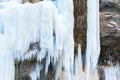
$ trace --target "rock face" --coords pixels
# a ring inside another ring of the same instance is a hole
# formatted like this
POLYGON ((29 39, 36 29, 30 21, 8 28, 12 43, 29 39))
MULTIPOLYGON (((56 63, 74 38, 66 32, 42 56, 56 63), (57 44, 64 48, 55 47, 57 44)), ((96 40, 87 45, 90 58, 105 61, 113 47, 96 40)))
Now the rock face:
POLYGON ((115 0, 109 0, 112 2, 110 2, 106 0, 104 2, 103 0, 100 4, 100 28, 101 44, 101 54, 100 59, 102 63, 103 63, 109 60, 109 61, 114 62, 120 61, 120 59, 119 61, 120 57, 118 56, 120 56, 119 52, 120 54, 120 9, 119 2, 118 4, 116 0, 113 4, 113 1, 115 0))
POLYGON ((118 3, 107 1, 100 1, 100 12, 109 12, 120 13, 120 5, 118 3))
POLYGON ((85 53, 86 45, 86 39, 87 25, 87 0, 73 0, 74 2, 74 34, 75 48, 75 54, 77 50, 77 45, 80 44, 81 44, 81 47, 82 53, 85 53))
POLYGON ((120 0, 100 0, 104 2, 105 1, 106 1, 109 2, 107 1, 120 5, 120 0))
POLYGON ((119 24, 120 20, 120 15, 118 14, 113 13, 109 12, 102 12, 103 13, 100 13, 101 18, 100 18, 101 20, 100 25, 101 23, 101 29, 100 27, 101 31, 101 35, 100 33, 101 37, 101 45, 109 46, 113 46, 120 41, 117 40, 120 38, 120 22, 119 24))

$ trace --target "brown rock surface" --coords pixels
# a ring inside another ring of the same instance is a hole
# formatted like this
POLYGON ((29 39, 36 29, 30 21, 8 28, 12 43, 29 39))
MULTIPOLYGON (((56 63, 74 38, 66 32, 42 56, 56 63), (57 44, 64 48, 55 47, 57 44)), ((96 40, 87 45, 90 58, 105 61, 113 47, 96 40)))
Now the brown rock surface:
POLYGON ((83 54, 84 53, 86 48, 86 39, 87 25, 87 0, 73 0, 74 2, 74 34, 75 48, 75 54, 77 50, 77 45, 80 44, 81 44, 81 49, 83 54))

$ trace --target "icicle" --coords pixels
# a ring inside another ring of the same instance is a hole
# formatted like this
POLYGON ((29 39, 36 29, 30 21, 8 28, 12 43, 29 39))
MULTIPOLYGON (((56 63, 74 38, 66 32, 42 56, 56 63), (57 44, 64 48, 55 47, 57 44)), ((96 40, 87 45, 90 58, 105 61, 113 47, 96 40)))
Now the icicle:
POLYGON ((41 50, 44 49, 45 49, 47 53, 46 64, 46 74, 48 70, 47 70, 50 63, 50 57, 53 58, 53 14, 55 6, 52 5, 54 4, 50 1, 42 1, 44 2, 41 7, 42 7, 40 13, 41 13, 40 16, 40 20, 41 18, 40 23, 40 44, 41 50))
POLYGON ((86 80, 93 80, 98 80, 97 75, 96 76, 97 72, 96 68, 98 59, 100 52, 100 41, 99 37, 100 39, 99 34, 99 0, 94 0, 92 3, 91 0, 88 0, 87 4, 88 6, 88 14, 87 12, 88 16, 88 21, 86 22, 88 22, 87 37, 87 45, 86 60, 86 80), (90 73, 91 75, 91 79, 90 78, 90 73), (93 76, 95 77, 92 78, 92 76, 93 76))
POLYGON ((69 79, 68 80, 70 79, 70 75, 73 73, 71 73, 73 70, 73 62, 74 52, 73 54, 74 48, 73 33, 73 1, 71 0, 65 0, 67 1, 61 0, 56 0, 55 3, 59 12, 60 15, 61 13, 62 19, 62 23, 63 21, 62 25, 63 23, 66 28, 67 33, 64 33, 64 50, 63 48, 64 52, 63 51, 64 58, 63 65, 65 68, 65 74, 69 79))
POLYGON ((74 80, 85 80, 85 73, 83 71, 83 66, 81 52, 81 48, 79 43, 78 48, 78 54, 75 58, 75 64, 74 62, 75 66, 74 64, 75 68, 74 71, 75 69, 75 73, 74 80))
POLYGON ((63 74, 61 73, 63 73, 62 69, 63 57, 63 51, 60 50, 58 51, 59 55, 58 60, 56 73, 55 76, 55 80, 60 80, 58 79, 63 80, 63 74))

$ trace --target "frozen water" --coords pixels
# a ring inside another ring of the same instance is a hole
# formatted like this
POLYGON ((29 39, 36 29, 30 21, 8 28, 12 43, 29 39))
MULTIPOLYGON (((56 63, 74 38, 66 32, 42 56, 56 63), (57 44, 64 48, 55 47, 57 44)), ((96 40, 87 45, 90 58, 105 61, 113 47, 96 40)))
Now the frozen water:
POLYGON ((3 24, 1 20, 0 21, 0 34, 3 34, 4 29, 3 28, 3 24))
POLYGON ((87 37, 87 45, 86 60, 86 80, 98 80, 97 76, 97 72, 96 68, 98 60, 98 59, 100 52, 100 43, 99 28, 99 0, 94 0, 92 3, 91 0, 88 0, 87 4, 88 6, 88 12, 87 17, 88 15, 87 23, 88 21, 87 37), (91 79, 89 78, 92 77, 93 74, 94 77, 91 79))
POLYGON ((110 67, 106 67, 104 68, 105 76, 105 80, 119 80, 120 78, 120 70, 119 66, 112 66, 110 67))
MULTIPOLYGON (((56 72, 55 75, 55 80, 98 80, 97 69, 97 63, 100 51, 100 46, 99 25, 99 0, 94 0, 92 3, 91 0, 88 0, 88 21, 87 40, 86 63, 86 68, 85 66, 83 71, 83 64, 81 51, 81 47, 79 44, 78 49, 78 54, 74 56, 74 45, 73 32, 74 26, 73 5, 73 0, 46 0, 33 4, 29 3, 21 4, 20 1, 22 0, 15 0, 5 1, 1 0, 0 5, 0 51, 1 49, 0 56, 0 80, 14 80, 15 74, 14 76, 15 72, 14 60, 16 59, 21 60, 23 61, 27 59, 31 59, 34 56, 38 57, 37 58, 37 62, 35 66, 31 71, 29 75, 30 76, 32 80, 36 80, 40 78, 40 70, 42 69, 42 65, 41 63, 43 59, 46 59, 45 70, 45 74, 47 74, 49 68, 50 62, 55 65, 56 72), (39 45, 40 49, 35 48, 34 50, 29 49, 31 44, 37 42, 39 45), (8 67, 9 64, 9 69, 8 67)), ((105 69, 106 76, 106 80, 110 80, 107 78, 112 74, 109 69, 105 69)), ((111 69, 113 72, 113 70, 117 72, 117 70, 111 69)))
MULTIPOLYGON (((63 13, 59 13, 59 12, 61 8, 60 7, 57 9, 55 4, 49 0, 44 1, 34 4, 27 3, 25 4, 19 4, 13 1, 13 0, 9 2, 4 2, 0 3, 1 5, 2 3, 2 7, 0 10, 0 23, 1 35, 4 30, 4 35, 2 36, 6 36, 5 44, 8 44, 8 48, 7 45, 1 45, 1 46, 10 53, 8 53, 11 60, 11 68, 15 69, 14 68, 13 62, 14 64, 14 59, 22 60, 29 59, 37 54, 37 58, 38 62, 41 62, 46 56, 46 66, 45 73, 47 73, 50 62, 54 58, 53 64, 54 63, 59 60, 58 59, 59 55, 61 55, 62 54, 64 58, 61 64, 64 64, 60 67, 61 69, 64 65, 65 71, 65 75, 66 75, 64 79, 71 78, 69 78, 72 73, 71 74, 71 70, 73 70, 73 65, 74 55, 73 51, 74 51, 73 29, 73 5, 72 0, 70 2, 70 4, 64 11, 66 10, 65 14, 63 13), (38 50, 30 51, 28 51, 30 44, 37 42, 41 42, 39 43, 41 50, 39 53, 38 50), (35 13, 30 13, 33 12, 35 13)), ((36 75, 35 71, 33 72, 31 72, 30 76, 36 75)), ((62 7, 64 7, 68 5, 64 2, 62 7)), ((34 77, 31 79, 35 79, 38 77, 34 77)), ((6 59, 5 56, 4 52, 4 59, 6 59)), ((11 74, 14 75, 14 72, 11 74)), ((3 75, 3 79, 5 78, 3 75)), ((13 80, 13 78, 10 79, 13 80)))

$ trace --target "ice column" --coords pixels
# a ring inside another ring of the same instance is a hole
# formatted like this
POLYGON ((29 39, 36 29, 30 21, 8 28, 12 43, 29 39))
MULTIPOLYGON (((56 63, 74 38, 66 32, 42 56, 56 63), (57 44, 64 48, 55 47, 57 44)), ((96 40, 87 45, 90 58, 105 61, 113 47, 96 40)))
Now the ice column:
POLYGON ((60 29, 63 30, 64 28, 65 32, 63 31, 64 32, 63 43, 63 52, 61 51, 62 52, 61 55, 63 55, 63 60, 62 64, 63 62, 64 72, 64 80, 71 80, 71 76, 73 73, 73 67, 74 53, 74 47, 73 32, 74 23, 73 10, 73 0, 64 0, 66 1, 62 0, 56 0, 55 3, 56 6, 58 10, 59 15, 60 15, 62 20, 63 28, 60 29))
POLYGON ((98 80, 97 75, 96 76, 97 72, 96 68, 98 60, 98 59, 100 52, 100 43, 99 28, 99 0, 92 0, 94 1, 88 0, 87 4, 88 8, 88 11, 87 15, 88 19, 87 20, 88 24, 87 35, 87 45, 86 60, 86 80, 98 80))

